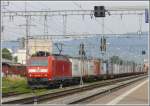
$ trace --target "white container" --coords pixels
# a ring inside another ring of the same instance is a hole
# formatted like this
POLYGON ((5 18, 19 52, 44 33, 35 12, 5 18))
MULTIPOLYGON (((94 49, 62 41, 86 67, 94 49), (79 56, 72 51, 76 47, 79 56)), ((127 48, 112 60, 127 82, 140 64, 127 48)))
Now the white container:
POLYGON ((72 64, 72 77, 80 77, 81 75, 80 67, 79 63, 79 59, 74 58, 70 58, 70 60, 72 64))
POLYGON ((88 74, 88 65, 87 60, 85 60, 81 62, 81 59, 77 58, 69 58, 69 59, 72 63, 72 77, 81 77, 81 74, 83 76, 87 76, 88 74), (83 66, 82 67, 82 65, 83 65, 83 66))
POLYGON ((99 74, 103 75, 107 74, 107 67, 106 63, 102 63, 101 68, 101 73, 99 74))
POLYGON ((113 74, 113 66, 110 62, 108 65, 108 74, 111 75, 113 74))
MULTIPOLYGON (((83 64, 83 70, 82 75, 84 76, 88 76, 88 64, 87 60, 84 60, 82 64, 83 64)), ((80 70, 81 68, 81 59, 80 61, 80 70)))
POLYGON ((94 62, 92 60, 88 60, 88 76, 92 76, 95 75, 94 70, 94 62))
POLYGON ((113 64, 113 74, 118 74, 117 67, 117 65, 115 64, 113 64))

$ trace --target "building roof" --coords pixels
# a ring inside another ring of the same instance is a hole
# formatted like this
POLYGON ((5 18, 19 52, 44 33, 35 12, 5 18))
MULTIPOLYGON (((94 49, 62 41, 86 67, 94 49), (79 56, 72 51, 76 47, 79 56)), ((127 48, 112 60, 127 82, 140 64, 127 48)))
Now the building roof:
POLYGON ((19 65, 18 66, 20 65, 25 66, 25 65, 18 63, 14 63, 13 61, 3 58, 2 59, 2 64, 13 65, 17 65, 15 66, 19 65))

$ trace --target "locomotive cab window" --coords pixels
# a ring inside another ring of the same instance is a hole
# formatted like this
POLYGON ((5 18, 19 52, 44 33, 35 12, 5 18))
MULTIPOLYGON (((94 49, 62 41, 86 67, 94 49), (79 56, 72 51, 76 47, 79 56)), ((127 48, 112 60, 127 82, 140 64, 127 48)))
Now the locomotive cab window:
POLYGON ((34 66, 48 66, 48 60, 31 60, 31 64, 29 65, 34 66))

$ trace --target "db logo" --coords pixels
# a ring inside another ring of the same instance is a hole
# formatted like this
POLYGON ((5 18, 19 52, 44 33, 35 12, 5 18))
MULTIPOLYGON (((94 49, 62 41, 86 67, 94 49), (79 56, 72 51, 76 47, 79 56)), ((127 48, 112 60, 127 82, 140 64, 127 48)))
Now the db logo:
POLYGON ((37 71, 38 72, 40 72, 40 68, 38 66, 37 71))

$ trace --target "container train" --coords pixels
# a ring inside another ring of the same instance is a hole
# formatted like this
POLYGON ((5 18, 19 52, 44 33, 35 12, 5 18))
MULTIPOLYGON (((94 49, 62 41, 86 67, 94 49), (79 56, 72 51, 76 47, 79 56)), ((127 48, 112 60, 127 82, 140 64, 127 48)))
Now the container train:
POLYGON ((61 84, 65 85, 66 84, 79 84, 81 78, 86 81, 86 80, 91 79, 95 80, 112 78, 137 74, 141 74, 147 72, 144 70, 142 65, 133 64, 135 65, 127 64, 121 64, 123 65, 117 64, 113 64, 109 62, 104 62, 100 59, 88 59, 80 60, 80 58, 76 57, 70 57, 62 55, 58 55, 54 54, 53 55, 45 56, 36 56, 32 57, 28 60, 27 74, 28 82, 29 86, 39 87, 49 87, 58 86, 61 84))

